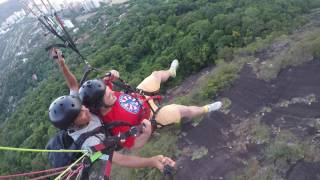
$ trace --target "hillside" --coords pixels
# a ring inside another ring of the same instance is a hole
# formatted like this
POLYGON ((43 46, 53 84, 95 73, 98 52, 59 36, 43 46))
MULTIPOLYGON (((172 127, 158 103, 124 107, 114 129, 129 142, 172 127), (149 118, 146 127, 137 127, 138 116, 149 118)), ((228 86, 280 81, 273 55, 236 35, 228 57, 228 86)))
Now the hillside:
POLYGON ((320 68, 319 58, 313 50, 320 46, 318 11, 314 11, 311 22, 291 35, 285 38, 277 38, 268 45, 254 53, 245 64, 230 88, 218 95, 217 99, 221 99, 228 104, 222 112, 215 112, 203 118, 196 127, 189 122, 182 125, 182 136, 179 140, 179 148, 181 152, 178 163, 177 179, 226 179, 249 180, 260 179, 316 180, 320 178, 320 158, 319 154, 320 148, 319 134, 320 130, 319 122, 320 94, 320 76, 318 72, 320 68), (267 75, 260 72, 268 72, 267 75))
MULTIPOLYGON (((168 103, 172 102, 186 104, 203 104, 215 100, 222 100, 225 105, 221 112, 214 112, 200 119, 187 120, 179 126, 161 130, 153 138, 149 145, 139 152, 145 155, 151 155, 157 153, 162 153, 173 156, 177 162, 177 171, 174 179, 198 179, 205 180, 210 179, 219 180, 223 179, 250 180, 284 179, 295 180, 318 180, 320 175, 318 170, 320 166, 319 119, 319 93, 320 87, 319 83, 320 77, 318 71, 320 67, 319 59, 320 31, 319 10, 314 10, 308 17, 311 22, 299 28, 290 35, 271 35, 264 39, 259 39, 255 42, 243 48, 233 49, 232 53, 219 59, 215 67, 208 67, 193 75, 189 76, 180 84, 166 93, 168 103)), ((133 179, 138 179, 142 177, 146 179, 160 179, 156 172, 143 170, 135 171, 116 167, 113 172, 115 178, 125 179, 129 177, 133 179)))
POLYGON ((40 82, 48 76, 48 70, 51 69, 50 65, 47 65, 48 59, 47 53, 43 50, 48 42, 50 37, 45 37, 44 32, 39 26, 37 22, 30 18, 25 18, 24 20, 16 24, 5 34, 0 35, 0 41, 2 42, 0 45, 0 99, 1 102, 0 106, 0 123, 3 123, 6 118, 13 112, 20 99, 25 96, 25 91, 36 86, 37 82, 33 81, 31 77, 33 73, 37 74, 40 82), (22 83, 15 83, 20 82, 22 83))

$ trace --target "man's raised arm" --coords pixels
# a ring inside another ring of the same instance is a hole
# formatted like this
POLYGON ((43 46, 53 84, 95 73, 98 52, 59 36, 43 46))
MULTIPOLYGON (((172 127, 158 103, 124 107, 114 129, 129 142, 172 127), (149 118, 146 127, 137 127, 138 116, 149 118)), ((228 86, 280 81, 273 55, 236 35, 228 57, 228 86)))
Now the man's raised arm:
POLYGON ((68 86, 71 91, 76 91, 77 93, 79 89, 79 85, 76 78, 65 63, 64 57, 63 56, 61 50, 54 48, 52 50, 52 57, 56 59, 58 64, 59 64, 59 68, 60 68, 66 81, 67 81, 68 86))

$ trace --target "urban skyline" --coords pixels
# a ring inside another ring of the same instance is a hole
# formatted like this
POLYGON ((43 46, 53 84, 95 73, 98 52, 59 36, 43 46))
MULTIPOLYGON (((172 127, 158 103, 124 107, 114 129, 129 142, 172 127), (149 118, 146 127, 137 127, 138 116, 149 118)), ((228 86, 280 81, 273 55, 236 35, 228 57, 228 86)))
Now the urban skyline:
MULTIPOLYGON (((49 0, 50 3, 54 8, 57 11, 68 8, 71 9, 78 8, 79 6, 83 8, 86 12, 90 11, 93 9, 100 7, 100 2, 110 3, 112 1, 110 0, 60 0, 52 1, 52 2, 49 0)), ((17 11, 7 18, 5 22, 3 22, 0 26, 0 34, 3 34, 7 32, 10 28, 10 26, 18 22, 25 17, 28 13, 26 13, 24 9, 19 10, 21 11, 17 11)), ((29 7, 34 7, 35 5, 45 13, 50 13, 51 10, 49 6, 48 1, 42 0, 44 1, 38 0, 30 0, 32 1, 27 1, 29 7)), ((4 1, 6 0, 0 0, 0 2, 4 1)))

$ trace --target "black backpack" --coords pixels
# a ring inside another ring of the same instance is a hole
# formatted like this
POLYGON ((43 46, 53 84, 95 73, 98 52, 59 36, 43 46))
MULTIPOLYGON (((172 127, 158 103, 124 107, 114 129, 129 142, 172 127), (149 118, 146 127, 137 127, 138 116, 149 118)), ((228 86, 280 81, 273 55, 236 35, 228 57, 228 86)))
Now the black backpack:
MULTIPOLYGON (((46 149, 51 150, 58 150, 62 149, 71 150, 79 150, 86 139, 96 134, 101 132, 101 128, 98 128, 91 131, 83 134, 75 141, 69 136, 67 131, 65 130, 61 130, 56 133, 48 142, 46 146, 46 149)), ((70 152, 66 153, 66 152, 52 152, 48 153, 48 155, 49 160, 53 167, 61 167, 69 165, 79 158, 80 156, 81 158, 82 153, 70 152)))
MULTIPOLYGON (((58 150, 62 149, 73 150, 79 150, 86 139, 99 133, 103 133, 107 136, 111 136, 111 132, 112 128, 119 126, 131 126, 130 124, 124 121, 118 121, 114 122, 108 123, 108 125, 99 127, 89 132, 81 134, 77 140, 75 141, 69 136, 67 131, 65 130, 61 130, 56 133, 48 142, 46 146, 46 149, 51 150, 58 150)), ((82 153, 78 153, 72 152, 68 153, 62 152, 63 153, 55 152, 51 152, 47 154, 49 159, 53 167, 61 167, 69 165, 75 161, 80 157, 81 157, 82 153)), ((117 152, 119 150, 123 147, 119 146, 115 148, 117 152)))

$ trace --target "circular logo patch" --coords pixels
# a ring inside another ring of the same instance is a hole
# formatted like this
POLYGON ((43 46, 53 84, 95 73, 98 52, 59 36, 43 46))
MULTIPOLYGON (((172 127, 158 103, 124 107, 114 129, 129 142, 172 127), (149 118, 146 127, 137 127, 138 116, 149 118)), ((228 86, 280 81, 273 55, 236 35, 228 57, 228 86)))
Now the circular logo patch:
POLYGON ((131 113, 136 114, 140 111, 140 107, 141 108, 139 103, 137 99, 127 94, 124 94, 120 96, 119 101, 120 104, 122 108, 123 108, 127 111, 131 113))

